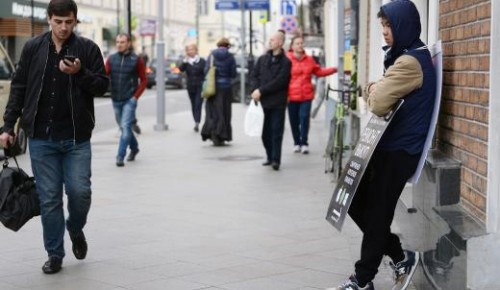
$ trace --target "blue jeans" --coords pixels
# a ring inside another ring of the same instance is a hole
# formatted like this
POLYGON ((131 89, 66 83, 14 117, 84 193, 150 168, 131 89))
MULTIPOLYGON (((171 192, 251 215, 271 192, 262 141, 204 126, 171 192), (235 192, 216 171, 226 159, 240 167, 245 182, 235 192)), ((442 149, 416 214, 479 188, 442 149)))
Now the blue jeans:
POLYGON ((138 151, 138 144, 137 140, 132 131, 132 124, 136 118, 135 113, 137 106, 137 99, 133 97, 127 100, 118 101, 113 100, 113 106, 116 120, 120 128, 121 132, 121 136, 120 138, 117 159, 123 160, 126 154, 127 147, 129 146, 132 151, 138 151))
POLYGON ((44 140, 29 138, 29 147, 32 169, 36 182, 36 188, 40 201, 44 245, 49 257, 56 256, 61 258, 65 257, 64 244, 65 227, 63 203, 63 185, 68 199, 68 217, 66 223, 67 231, 73 234, 77 234, 81 232, 86 223, 91 201, 91 147, 90 140, 78 143, 71 140, 58 141, 44 140))
POLYGON ((285 108, 264 108, 264 122, 262 135, 262 139, 266 152, 267 161, 274 162, 281 164, 281 150, 284 131, 285 115, 285 108))
POLYGON ((312 101, 307 101, 303 102, 289 102, 288 107, 289 119, 293 137, 294 141, 294 145, 300 145, 298 146, 308 145, 308 136, 310 120, 311 105, 312 101))

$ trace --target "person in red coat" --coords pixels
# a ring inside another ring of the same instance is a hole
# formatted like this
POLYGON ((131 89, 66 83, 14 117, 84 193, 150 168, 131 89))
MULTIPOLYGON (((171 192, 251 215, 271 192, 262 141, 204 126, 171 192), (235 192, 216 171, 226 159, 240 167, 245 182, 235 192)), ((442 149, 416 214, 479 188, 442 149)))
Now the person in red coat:
POLYGON ((304 154, 309 154, 308 141, 308 135, 312 100, 314 99, 315 91, 311 79, 313 75, 320 77, 331 75, 337 71, 336 67, 323 68, 310 56, 305 53, 304 48, 304 40, 302 36, 296 36, 292 38, 289 51, 288 56, 292 63, 291 74, 291 80, 289 84, 288 95, 288 111, 290 124, 294 141, 294 153, 302 152, 304 154))

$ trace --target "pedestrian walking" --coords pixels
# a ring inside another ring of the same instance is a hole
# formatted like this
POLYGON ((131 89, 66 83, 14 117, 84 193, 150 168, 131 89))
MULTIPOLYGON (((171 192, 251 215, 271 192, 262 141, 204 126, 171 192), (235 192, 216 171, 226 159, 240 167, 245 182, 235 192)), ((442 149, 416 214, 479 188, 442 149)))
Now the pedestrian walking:
POLYGON ((213 50, 207 60, 205 68, 206 75, 213 58, 213 64, 216 68, 216 94, 207 100, 205 107, 206 108, 205 121, 201 131, 202 141, 209 139, 213 141, 214 146, 221 146, 228 141, 232 141, 232 133, 231 120, 232 108, 231 108, 233 96, 231 87, 232 79, 236 77, 236 62, 234 57, 229 51, 230 43, 227 38, 221 38, 217 43, 217 49, 213 50))
POLYGON ((294 144, 293 152, 298 153, 308 154, 309 150, 308 137, 310 122, 311 105, 315 95, 315 89, 312 82, 312 76, 321 77, 331 75, 337 71, 336 67, 322 68, 315 59, 307 54, 304 49, 304 38, 299 35, 292 37, 289 51, 287 55, 292 64, 291 73, 291 78, 288 91, 288 113, 294 144))
POLYGON ((436 76, 431 57, 426 45, 420 40, 421 27, 419 14, 414 4, 407 0, 396 0, 383 5, 378 13, 382 25, 383 35, 386 43, 384 64, 385 72, 381 79, 366 86, 366 98, 369 109, 376 115, 382 116, 391 111, 400 98, 404 100, 402 107, 397 111, 381 139, 374 152, 354 197, 348 213, 363 233, 360 258, 355 264, 355 273, 342 285, 334 289, 352 290, 361 289, 374 289, 373 280, 384 255, 389 256, 394 273, 394 289, 405 289, 409 284, 419 260, 419 252, 403 250, 399 237, 391 232, 391 225, 398 200, 408 179, 414 174, 422 152, 430 124, 436 89, 436 76))
POLYGON ((120 33, 116 38, 116 44, 117 52, 111 55, 107 60, 105 65, 107 74, 111 77, 111 94, 115 118, 120 128, 121 133, 116 161, 116 166, 120 167, 124 167, 124 161, 127 151, 127 147, 131 148, 126 161, 134 161, 139 151, 139 147, 137 139, 133 133, 132 128, 136 121, 136 112, 138 100, 144 91, 147 83, 145 71, 145 67, 143 59, 134 53, 131 49, 131 40, 129 35, 125 33, 120 33))
POLYGON ((194 131, 197 132, 199 131, 199 125, 201 118, 203 100, 201 96, 202 85, 205 75, 205 71, 206 61, 198 55, 198 49, 196 44, 190 44, 185 47, 185 57, 182 63, 179 67, 181 71, 186 73, 187 77, 187 89, 189 97, 191 104, 191 108, 194 121, 195 122, 194 131))
POLYGON ((272 35, 269 41, 269 50, 263 55, 259 57, 251 74, 251 96, 253 100, 260 101, 264 112, 264 123, 262 135, 262 139, 266 154, 266 161, 262 164, 265 166, 271 166, 275 171, 279 170, 281 162, 281 150, 284 131, 285 115, 287 104, 288 87, 289 87, 291 68, 291 62, 287 57, 283 48, 285 37, 284 32, 280 31, 272 35))
POLYGON ((28 135, 32 171, 36 180, 36 188, 40 201, 44 245, 49 257, 42 267, 43 273, 50 274, 60 272, 65 255, 64 244, 65 225, 72 242, 72 251, 77 259, 85 259, 88 247, 83 230, 91 204, 91 145, 90 140, 95 123, 93 97, 102 95, 107 89, 109 81, 105 73, 102 55, 98 46, 90 40, 76 35, 74 29, 77 23, 77 4, 72 0, 50 0, 47 9, 48 22, 51 30, 29 40, 24 46, 13 78, 9 99, 5 110, 3 131, 0 137, 1 144, 6 148, 15 141, 14 129, 18 118, 22 116, 22 126, 28 135), (65 224, 63 204, 63 187, 67 196, 68 217, 65 224))

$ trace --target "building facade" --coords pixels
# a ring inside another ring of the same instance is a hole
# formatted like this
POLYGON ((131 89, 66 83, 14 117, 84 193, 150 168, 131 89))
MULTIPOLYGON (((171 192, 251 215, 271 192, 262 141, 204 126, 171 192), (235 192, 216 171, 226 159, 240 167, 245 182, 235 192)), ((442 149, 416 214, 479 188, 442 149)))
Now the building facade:
MULTIPOLYGON (((1 0, 0 5, 0 38, 14 61, 18 59, 25 42, 31 37, 49 30, 46 17, 46 10, 49 0, 1 0)), ((77 33, 92 40, 98 44, 104 54, 112 53, 114 49, 115 38, 116 34, 127 30, 127 0, 74 0, 79 5, 77 33)), ((184 1, 164 1, 164 36, 166 56, 178 56, 183 54, 184 45, 196 37, 191 34, 196 27, 196 4, 198 0, 188 0, 184 1)), ((158 37, 158 0, 131 0, 131 13, 132 33, 134 41, 134 49, 139 53, 144 52, 155 58, 155 41, 158 37)))

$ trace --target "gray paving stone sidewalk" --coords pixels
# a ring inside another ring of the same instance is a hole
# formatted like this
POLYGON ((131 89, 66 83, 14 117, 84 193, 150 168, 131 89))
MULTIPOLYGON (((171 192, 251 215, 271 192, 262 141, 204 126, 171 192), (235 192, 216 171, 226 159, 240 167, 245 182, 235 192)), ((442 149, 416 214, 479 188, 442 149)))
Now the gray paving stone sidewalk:
MULTIPOLYGON (((310 136, 310 155, 292 153, 293 144, 288 126, 286 127, 281 170, 277 172, 260 164, 265 160, 260 138, 246 137, 243 132, 244 105, 233 104, 233 123, 234 141, 223 147, 214 147, 193 131, 190 111, 166 116, 170 130, 161 133, 153 130, 154 118, 141 117, 140 151, 135 162, 128 162, 122 169, 114 165, 118 138, 116 130, 97 133, 93 138, 93 199, 88 224, 85 230, 89 244, 89 252, 85 261, 78 261, 72 256, 70 239, 66 237, 66 255, 62 271, 55 275, 44 275, 40 269, 47 256, 43 250, 40 218, 34 219, 17 233, 0 227, 0 290, 22 289, 46 290, 69 289, 113 290, 118 289, 150 290, 155 289, 187 290, 202 289, 244 290, 289 290, 324 289, 342 283, 353 270, 353 263, 358 257, 361 234, 349 219, 342 233, 337 232, 324 218, 334 185, 323 172, 324 161, 322 157, 326 136, 325 121, 320 117, 312 121, 310 136)), ((388 266, 383 265, 375 283, 376 289, 391 289, 391 275, 388 266)), ((28 155, 20 158, 21 166, 29 170, 28 155)))

